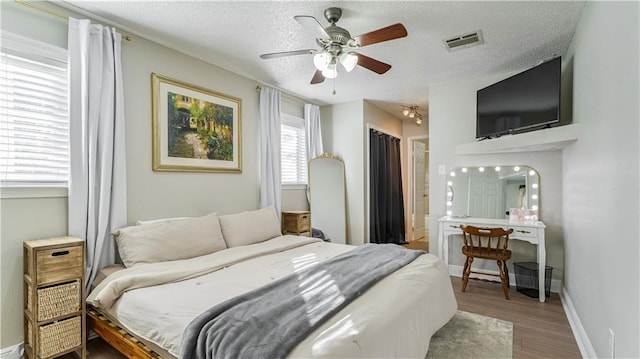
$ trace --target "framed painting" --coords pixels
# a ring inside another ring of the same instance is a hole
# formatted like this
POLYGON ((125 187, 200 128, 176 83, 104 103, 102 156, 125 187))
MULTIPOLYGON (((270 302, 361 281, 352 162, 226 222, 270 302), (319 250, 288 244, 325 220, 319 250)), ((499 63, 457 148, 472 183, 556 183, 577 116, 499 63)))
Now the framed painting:
POLYGON ((152 123, 153 171, 222 172, 241 172, 241 99, 222 94, 217 92, 152 73, 152 123))

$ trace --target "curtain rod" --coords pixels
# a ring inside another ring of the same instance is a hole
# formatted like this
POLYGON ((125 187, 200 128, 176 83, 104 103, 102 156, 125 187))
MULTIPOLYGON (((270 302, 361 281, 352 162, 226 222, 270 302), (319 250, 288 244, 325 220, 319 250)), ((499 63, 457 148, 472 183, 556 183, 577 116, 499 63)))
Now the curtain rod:
POLYGON ((370 128, 370 131, 374 132, 376 134, 392 137, 392 138, 397 140, 401 140, 402 139, 394 135, 387 133, 382 130, 377 129, 373 128, 370 128))
MULTIPOLYGON (((295 96, 280 90, 283 98, 296 103, 306 104, 307 103, 311 103, 311 102, 304 99, 299 98, 295 96)), ((261 84, 256 86, 256 92, 260 92, 262 88, 261 84)))
MULTIPOLYGON (((23 0, 11 0, 14 2, 19 4, 39 11, 48 14, 62 19, 66 21, 68 21, 69 17, 47 9, 33 4, 33 3, 23 0)), ((128 42, 132 42, 132 37, 129 35, 122 35, 122 39, 128 42)))

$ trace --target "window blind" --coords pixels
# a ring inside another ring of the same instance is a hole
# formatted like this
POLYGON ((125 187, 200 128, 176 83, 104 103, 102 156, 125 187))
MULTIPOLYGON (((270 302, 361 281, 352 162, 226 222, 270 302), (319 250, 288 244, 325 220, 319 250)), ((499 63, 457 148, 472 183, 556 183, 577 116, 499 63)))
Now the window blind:
POLYGON ((282 184, 307 184, 307 169, 306 148, 304 120, 296 117, 283 115, 281 123, 281 162, 282 184))
POLYGON ((64 185, 68 184, 69 166, 69 134, 67 61, 66 50, 25 38, 9 37, 3 32, 0 56, 0 181, 3 186, 22 185, 64 185))

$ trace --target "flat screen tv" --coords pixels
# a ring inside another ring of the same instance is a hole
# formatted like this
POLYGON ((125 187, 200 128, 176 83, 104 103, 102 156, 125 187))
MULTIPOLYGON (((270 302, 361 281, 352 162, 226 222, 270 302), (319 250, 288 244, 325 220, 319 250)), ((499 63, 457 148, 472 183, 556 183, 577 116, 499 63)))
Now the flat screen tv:
POLYGON ((559 121, 560 109, 561 57, 555 58, 477 91, 477 107, 476 138, 481 140, 513 133, 528 129, 543 128, 559 121))

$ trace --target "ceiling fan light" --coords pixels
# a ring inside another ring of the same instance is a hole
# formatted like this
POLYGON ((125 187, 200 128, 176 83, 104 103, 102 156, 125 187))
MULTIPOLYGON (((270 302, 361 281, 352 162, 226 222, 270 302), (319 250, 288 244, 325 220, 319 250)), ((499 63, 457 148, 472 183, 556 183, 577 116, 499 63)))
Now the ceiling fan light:
POLYGON ((416 115, 415 111, 411 111, 409 114, 409 118, 414 118, 416 115))
POLYGON ((417 120, 416 118, 416 124, 419 125, 422 123, 422 118, 418 118, 417 120))
POLYGON ((409 110, 408 108, 404 108, 402 112, 404 116, 408 116, 410 111, 409 110))
POLYGON ((355 53, 351 52, 345 52, 340 55, 340 61, 341 63, 344 67, 347 72, 349 72, 353 70, 357 64, 358 62, 358 57, 355 53))
POLYGON ((324 71, 330 63, 332 58, 331 55, 325 52, 320 52, 322 53, 315 54, 313 59, 315 67, 320 71, 324 71))
POLYGON ((334 63, 330 63, 323 71, 322 69, 322 74, 325 78, 332 79, 336 78, 337 76, 337 71, 336 64, 334 63))

